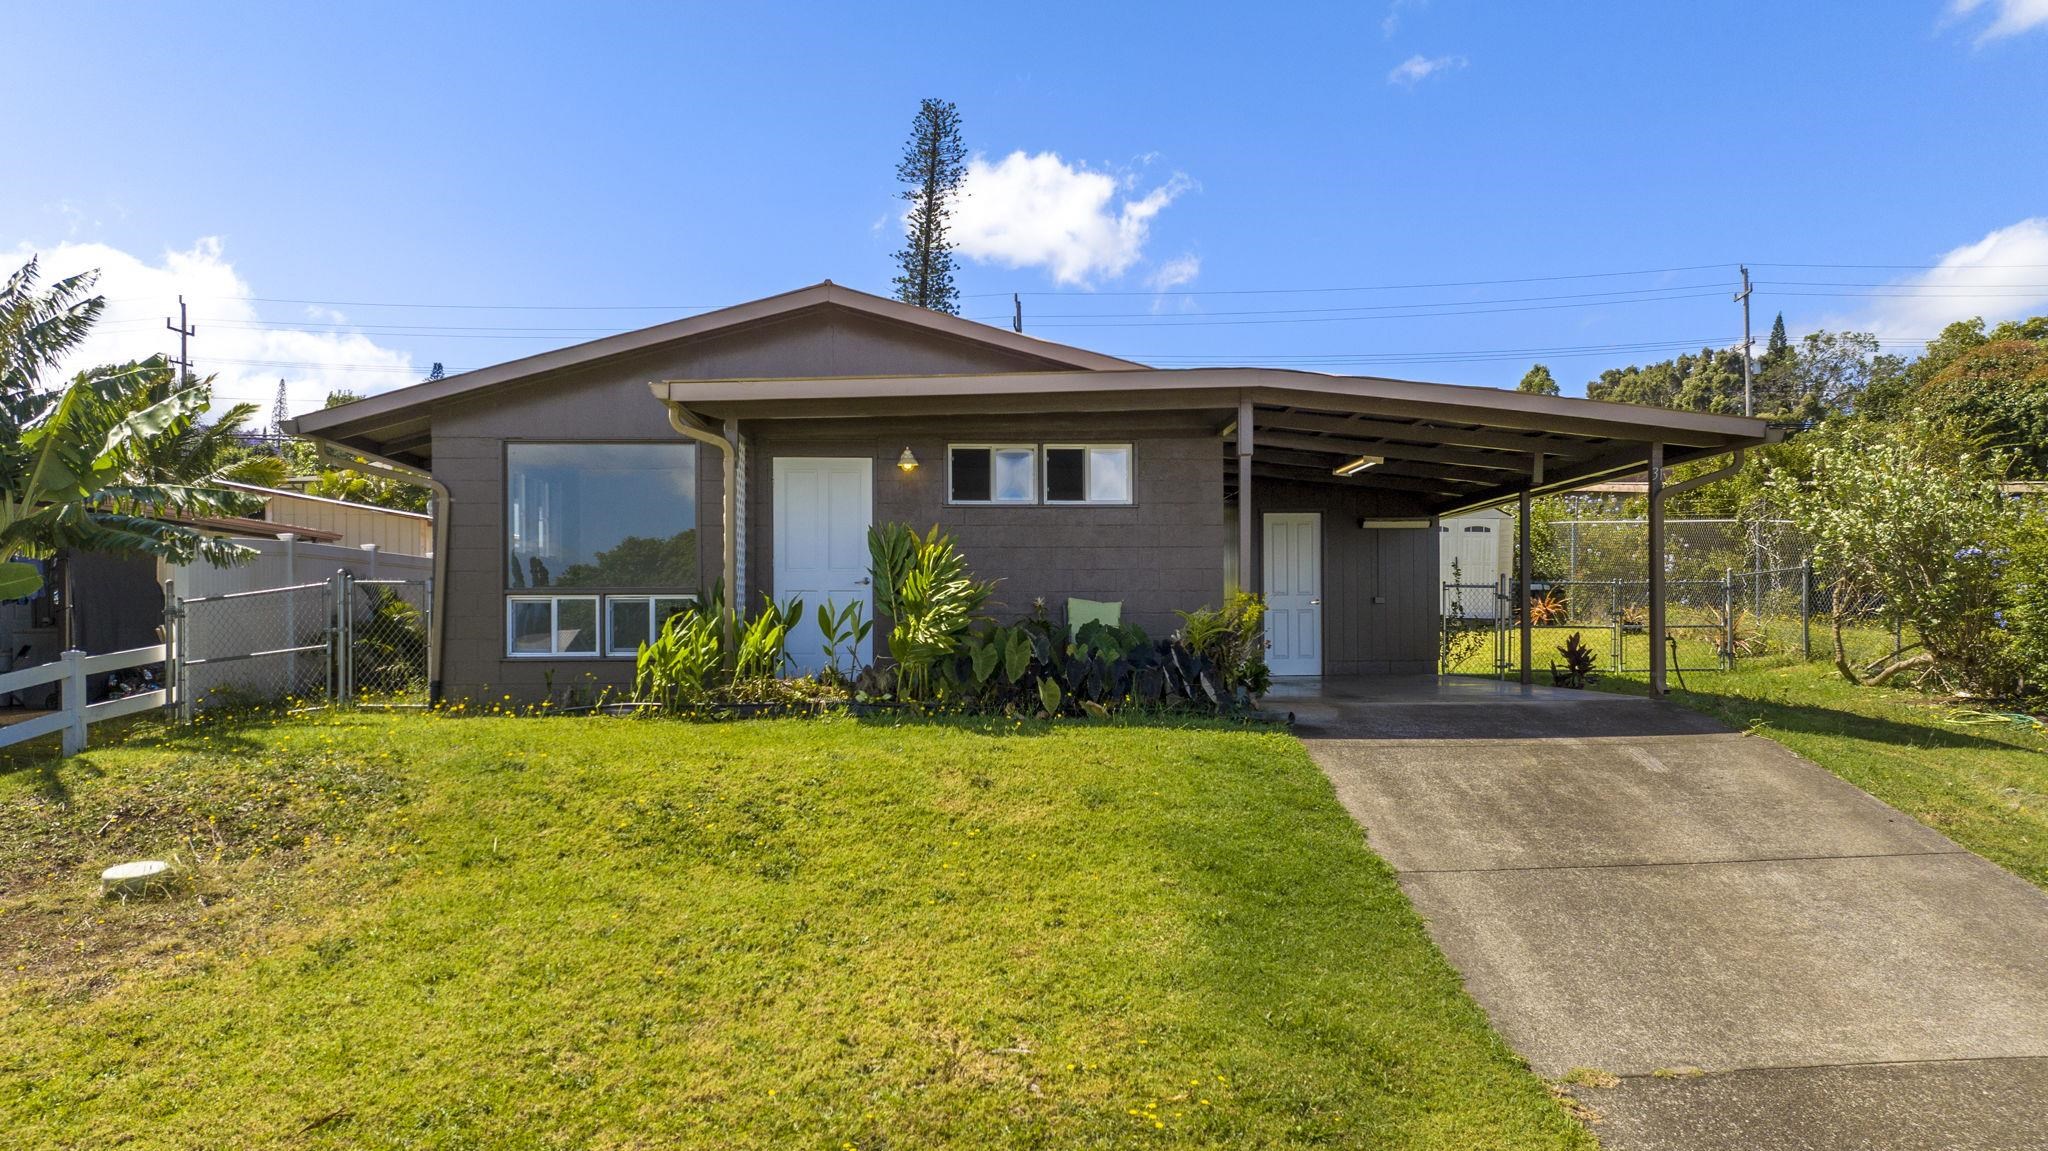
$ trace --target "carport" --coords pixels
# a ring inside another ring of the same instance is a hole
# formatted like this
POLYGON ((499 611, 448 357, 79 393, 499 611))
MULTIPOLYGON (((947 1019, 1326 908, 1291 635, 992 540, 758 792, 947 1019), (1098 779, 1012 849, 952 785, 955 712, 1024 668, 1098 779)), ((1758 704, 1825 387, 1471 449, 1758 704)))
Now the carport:
MULTIPOLYGON (((968 415, 1039 416, 1052 412, 1098 418, 1105 427, 1145 419, 1144 413, 1206 414, 1215 420, 1225 504, 1237 523, 1225 567, 1246 590, 1266 592, 1257 517, 1282 497, 1326 520, 1339 516, 1375 533, 1431 532, 1440 516, 1511 503, 1520 510, 1523 681, 1530 679, 1528 505, 1532 497, 1635 474, 1648 474, 1650 556, 1662 556, 1665 497, 1732 472, 1743 449, 1772 441, 1774 434, 1762 420, 1467 386, 1260 368, 1131 369, 792 379, 667 379, 649 384, 684 433, 733 454, 741 420, 905 419, 968 415), (1669 467, 1733 455, 1724 467, 1674 483, 1664 482, 1669 467)), ((1664 635, 1665 596, 1663 563, 1648 564, 1650 634, 1664 635)), ((726 553, 729 572, 743 531, 743 509, 727 508, 726 553)), ((1653 693, 1664 691, 1666 660, 1662 644, 1652 643, 1650 682, 1653 693)), ((1430 616, 1435 614, 1434 545, 1429 550, 1430 616)))
MULTIPOLYGON (((1666 497, 1734 473, 1745 449, 1777 438, 1762 420, 1579 399, 1372 377, 1334 377, 1248 368, 1235 419, 1222 432, 1233 456, 1225 489, 1237 512, 1237 553, 1246 557, 1254 552, 1253 524, 1262 485, 1276 482, 1383 491, 1408 503, 1431 524, 1445 515, 1514 503, 1519 535, 1518 608, 1523 684, 1532 682, 1530 502, 1537 495, 1567 492, 1593 483, 1642 473, 1648 476, 1649 634, 1665 635, 1664 507, 1666 497), (1674 483, 1665 481, 1667 467, 1728 455, 1725 465, 1674 483)), ((1652 694, 1664 694, 1667 662, 1664 643, 1651 643, 1649 679, 1652 694)), ((1243 565, 1244 585, 1258 591, 1263 565, 1243 565)))

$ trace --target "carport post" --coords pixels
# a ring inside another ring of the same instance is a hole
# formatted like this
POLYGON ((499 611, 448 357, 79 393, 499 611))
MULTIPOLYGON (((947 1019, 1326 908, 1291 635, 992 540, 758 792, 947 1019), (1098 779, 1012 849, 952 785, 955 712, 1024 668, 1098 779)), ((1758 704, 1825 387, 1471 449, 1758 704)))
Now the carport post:
POLYGON ((1262 591, 1262 580, 1255 572, 1253 563, 1252 466, 1254 447, 1253 429, 1254 409, 1251 399, 1242 396, 1239 401, 1235 433, 1237 472, 1238 544, 1237 574, 1239 590, 1251 592, 1262 591))
POLYGON ((1649 695, 1661 698, 1666 692, 1665 613, 1663 443, 1654 442, 1649 445, 1648 476, 1648 567, 1649 695))
POLYGON ((1543 456, 1539 453, 1534 457, 1530 486, 1524 488, 1518 495, 1518 560, 1520 625, 1520 683, 1525 686, 1534 685, 1532 589, 1533 563, 1531 551, 1531 487, 1543 482, 1543 456))

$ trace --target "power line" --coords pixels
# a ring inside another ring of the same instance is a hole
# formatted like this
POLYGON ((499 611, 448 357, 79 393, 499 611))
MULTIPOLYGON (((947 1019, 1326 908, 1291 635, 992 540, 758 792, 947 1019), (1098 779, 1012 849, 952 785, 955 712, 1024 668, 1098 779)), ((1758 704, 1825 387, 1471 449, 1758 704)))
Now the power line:
MULTIPOLYGON (((1298 288, 1126 290, 1054 289, 1022 292, 1023 295, 1044 296, 1078 295, 1083 296, 1188 296, 1334 293, 1487 286, 1638 276, 1730 268, 1733 264, 1721 263, 1619 271, 1549 275, 1477 280, 1298 288)), ((962 298, 987 298, 1011 293, 972 293, 962 298)))

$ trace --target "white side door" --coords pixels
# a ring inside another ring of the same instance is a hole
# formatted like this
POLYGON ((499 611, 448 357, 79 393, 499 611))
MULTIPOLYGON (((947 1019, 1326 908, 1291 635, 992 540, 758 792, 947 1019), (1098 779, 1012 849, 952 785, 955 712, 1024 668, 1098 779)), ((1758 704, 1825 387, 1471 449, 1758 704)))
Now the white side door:
POLYGON ((1267 513, 1264 517, 1264 584, 1266 601, 1267 663, 1273 676, 1316 676, 1322 674, 1322 627, 1320 543, 1321 521, 1320 513, 1267 513))
MULTIPOLYGON (((862 620, 873 621, 873 604, 867 536, 872 516, 872 460, 863 458, 776 457, 772 463, 773 550, 775 599, 780 603, 796 597, 804 602, 800 619, 788 639, 788 651, 798 672, 815 672, 825 667, 824 641, 816 620, 818 606, 830 602, 837 610, 854 601, 862 602, 862 620)), ((872 636, 861 643, 853 664, 862 666, 872 659, 872 636)), ((850 672, 847 653, 841 652, 841 669, 850 672)))

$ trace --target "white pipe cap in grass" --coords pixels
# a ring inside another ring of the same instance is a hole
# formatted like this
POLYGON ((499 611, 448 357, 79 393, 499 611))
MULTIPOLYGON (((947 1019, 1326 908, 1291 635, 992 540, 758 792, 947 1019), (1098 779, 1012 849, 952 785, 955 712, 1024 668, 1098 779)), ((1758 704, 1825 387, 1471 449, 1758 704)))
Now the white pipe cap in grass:
POLYGON ((142 891, 150 882, 163 879, 170 871, 168 862, 157 860, 131 862, 113 866, 104 870, 101 877, 103 894, 124 894, 142 891))

